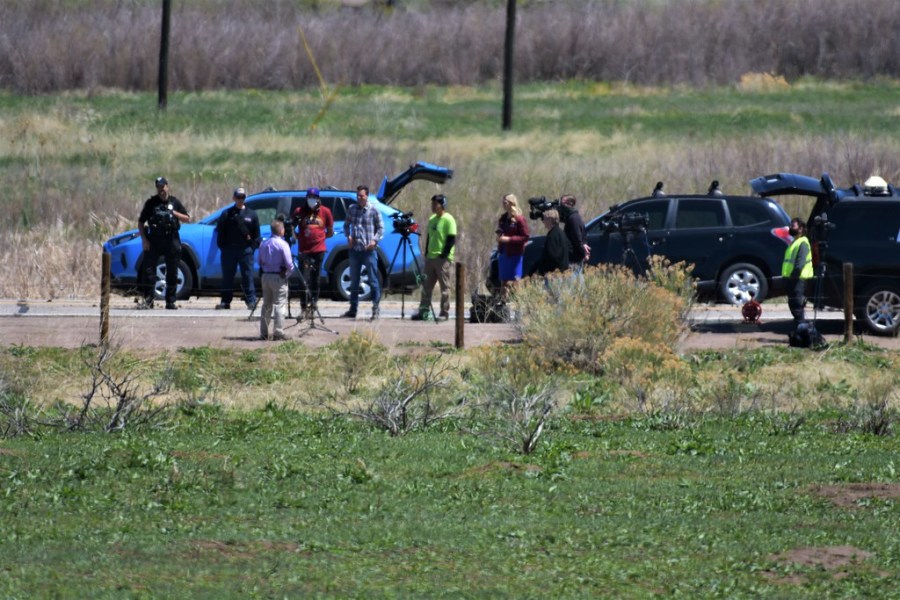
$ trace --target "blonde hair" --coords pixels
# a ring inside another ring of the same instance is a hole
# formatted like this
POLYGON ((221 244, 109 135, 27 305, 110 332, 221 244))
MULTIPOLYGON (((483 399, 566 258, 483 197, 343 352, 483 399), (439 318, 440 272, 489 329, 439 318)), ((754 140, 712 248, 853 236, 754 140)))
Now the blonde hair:
POLYGON ((514 216, 518 216, 523 213, 519 207, 517 198, 514 194, 510 193, 503 196, 501 200, 509 202, 510 207, 510 211, 514 216))
POLYGON ((543 213, 543 217, 552 221, 554 225, 559 225, 559 214, 557 210, 553 209, 549 209, 543 213))
POLYGON ((285 231, 284 222, 279 219, 276 219, 271 222, 271 231, 275 234, 279 236, 283 236, 285 231))

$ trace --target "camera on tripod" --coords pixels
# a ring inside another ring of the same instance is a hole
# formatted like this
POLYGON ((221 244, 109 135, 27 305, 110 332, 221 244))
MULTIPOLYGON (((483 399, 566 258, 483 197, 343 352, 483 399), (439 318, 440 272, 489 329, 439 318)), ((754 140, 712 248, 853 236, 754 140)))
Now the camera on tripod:
POLYGON ((529 217, 530 219, 535 220, 541 219, 544 212, 551 209, 557 209, 560 205, 559 199, 549 200, 546 197, 542 196, 527 199, 530 206, 529 217))
POLYGON ((626 234, 633 233, 645 233, 649 226, 650 218, 648 213, 630 212, 625 212, 612 215, 606 220, 605 227, 607 232, 617 232, 626 234))
POLYGON ((829 231, 835 228, 835 225, 829 221, 827 213, 822 213, 813 218, 813 238, 819 245, 823 246, 827 245, 829 231))
POLYGON ((413 212, 406 213, 401 213, 395 214, 392 218, 393 230, 405 236, 407 236, 413 233, 417 233, 418 225, 413 219, 413 212))

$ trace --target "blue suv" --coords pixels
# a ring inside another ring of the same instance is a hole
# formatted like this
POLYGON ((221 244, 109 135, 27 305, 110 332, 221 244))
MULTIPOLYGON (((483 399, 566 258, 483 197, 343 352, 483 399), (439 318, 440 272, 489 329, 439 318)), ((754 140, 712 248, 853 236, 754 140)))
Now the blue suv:
MULTIPOLYGON (((422 261, 417 240, 401 245, 404 236, 392 226, 393 220, 404 213, 391 205, 403 188, 412 181, 423 180, 441 184, 453 177, 452 169, 424 162, 418 162, 392 179, 384 178, 377 193, 370 196, 370 202, 381 212, 386 233, 378 248, 379 280, 389 291, 410 291, 418 285, 415 273, 421 271, 422 261)), ((216 241, 216 223, 230 204, 195 222, 181 225, 182 256, 179 262, 177 297, 181 299, 203 294, 215 295, 220 291, 222 280, 220 253, 216 241)), ((350 204, 356 202, 356 190, 339 190, 326 188, 321 190, 321 202, 333 212, 335 236, 326 240, 327 250, 320 275, 323 291, 330 290, 334 298, 348 300, 350 296, 349 250, 343 224, 350 204)), ((112 287, 127 292, 138 289, 143 253, 139 232, 135 229, 109 239, 103 247, 111 256, 112 287)), ((245 203, 258 214, 262 239, 270 237, 270 223, 279 215, 289 216, 305 201, 306 190, 283 191, 270 189, 250 196, 245 203)), ((161 261, 157 266, 156 298, 163 299, 165 283, 165 264, 161 261)), ((364 268, 361 278, 361 299, 367 299, 370 293, 369 274, 364 268)), ((290 283, 293 290, 300 289, 300 278, 295 271, 290 283)), ((298 243, 293 239, 291 248, 296 260, 298 243)), ((240 289, 240 280, 236 275, 234 289, 240 289)))

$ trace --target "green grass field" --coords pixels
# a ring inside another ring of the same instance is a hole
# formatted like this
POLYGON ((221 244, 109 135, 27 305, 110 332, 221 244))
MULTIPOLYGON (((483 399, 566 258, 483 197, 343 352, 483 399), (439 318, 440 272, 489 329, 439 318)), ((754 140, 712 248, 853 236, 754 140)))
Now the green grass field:
MULTIPOLYGON (((364 404, 400 374, 385 365, 384 349, 361 349, 359 337, 313 352, 296 342, 251 352, 197 348, 159 356, 119 353, 108 370, 117 378, 129 373, 141 387, 172 364, 172 409, 152 427, 132 426, 120 433, 65 433, 54 427, 57 402, 73 402, 91 386, 84 357, 95 352, 14 346, 0 351, 0 429, 8 435, 0 443, 0 597, 485 597, 898 598, 900 499, 895 434, 875 435, 875 423, 896 428, 895 354, 856 344, 819 353, 781 348, 698 353, 680 358, 692 378, 671 405, 644 409, 608 375, 570 374, 554 381, 559 402, 534 453, 519 455, 497 432, 498 422, 479 409, 392 438, 365 420, 321 413, 321 398, 364 404), (24 415, 31 416, 30 435, 7 437, 24 415), (360 369, 352 382, 346 377, 350 364, 360 369), (313 377, 330 367, 331 377, 313 377)), ((539 367, 523 361, 510 368, 502 356, 523 357, 515 348, 495 347, 444 356, 457 366, 437 396, 444 402, 486 394, 479 382, 508 379, 525 391, 548 377, 539 367)), ((418 349, 417 362, 443 351, 418 349)))
POLYGON ((897 482, 895 439, 834 432, 835 413, 815 413, 793 434, 777 418, 760 414, 735 419, 695 418, 672 430, 661 419, 559 420, 553 427, 550 444, 529 459, 511 455, 487 441, 448 427, 402 438, 389 438, 359 426, 270 407, 238 415, 208 409, 182 416, 170 431, 144 434, 51 436, 2 444, 0 517, 2 521, 0 595, 7 597, 547 597, 898 598, 898 498, 871 496, 840 507, 816 486, 897 482), (858 559, 837 567, 799 564, 781 556, 795 550, 855 547, 858 559))

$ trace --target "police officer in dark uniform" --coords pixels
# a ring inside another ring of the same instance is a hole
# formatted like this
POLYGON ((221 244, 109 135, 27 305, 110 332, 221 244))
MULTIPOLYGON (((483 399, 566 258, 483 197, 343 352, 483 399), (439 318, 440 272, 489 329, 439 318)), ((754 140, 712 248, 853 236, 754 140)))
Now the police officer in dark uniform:
POLYGON ((235 188, 233 195, 234 204, 223 213, 216 226, 217 236, 217 244, 221 253, 222 281, 221 300, 215 309, 230 309, 230 304, 233 298, 234 278, 237 268, 240 267, 242 285, 246 306, 252 310, 255 306, 257 301, 253 275, 253 257, 255 249, 259 247, 261 241, 259 221, 255 211, 245 205, 246 193, 243 187, 235 188))
POLYGON ((164 257, 166 270, 166 284, 165 291, 166 309, 177 309, 176 300, 178 263, 181 256, 181 244, 178 231, 181 223, 189 222, 191 216, 180 201, 169 193, 168 180, 164 177, 158 177, 155 181, 157 194, 146 200, 139 217, 138 227, 142 240, 144 256, 142 264, 144 301, 140 308, 153 308, 155 291, 157 280, 157 267, 160 257, 164 257))

